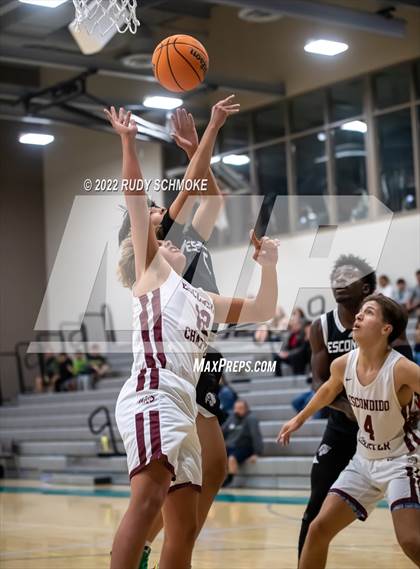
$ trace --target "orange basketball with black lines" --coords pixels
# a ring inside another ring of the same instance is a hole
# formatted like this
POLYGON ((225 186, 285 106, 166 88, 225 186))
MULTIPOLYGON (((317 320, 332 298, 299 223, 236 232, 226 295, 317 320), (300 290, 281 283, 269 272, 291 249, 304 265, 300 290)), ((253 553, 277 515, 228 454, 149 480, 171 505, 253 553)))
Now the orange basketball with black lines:
POLYGON ((206 50, 202 44, 192 36, 186 35, 178 34, 169 37, 160 42, 153 53, 152 62, 155 76, 158 82, 169 91, 176 92, 183 92, 192 90, 202 83, 208 70, 209 64, 209 58, 206 50))

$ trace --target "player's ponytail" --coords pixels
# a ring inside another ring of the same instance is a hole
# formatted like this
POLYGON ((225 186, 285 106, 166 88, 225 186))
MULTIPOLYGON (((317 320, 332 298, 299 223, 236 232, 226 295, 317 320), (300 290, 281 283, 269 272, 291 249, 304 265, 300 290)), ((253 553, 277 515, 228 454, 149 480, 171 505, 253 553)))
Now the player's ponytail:
POLYGON ((123 286, 131 289, 136 281, 135 264, 134 249, 132 241, 131 234, 121 242, 120 249, 121 253, 118 265, 118 269, 117 271, 118 277, 123 286))

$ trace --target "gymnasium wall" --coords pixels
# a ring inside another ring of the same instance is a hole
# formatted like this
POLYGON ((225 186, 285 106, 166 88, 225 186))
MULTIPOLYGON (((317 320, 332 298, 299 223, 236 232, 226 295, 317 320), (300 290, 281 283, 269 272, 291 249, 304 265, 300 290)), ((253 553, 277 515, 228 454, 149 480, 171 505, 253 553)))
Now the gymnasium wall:
MULTIPOLYGON (((2 184, 0 191, 0 352, 12 351, 17 342, 32 339, 34 325, 46 286, 46 272, 44 232, 45 228, 43 182, 43 150, 38 147, 23 145, 18 142, 18 136, 22 129, 21 123, 0 121, 0 137, 1 157, 0 164, 2 184)), ((3 395, 5 399, 13 395, 16 388, 16 367, 13 359, 1 357, 0 362, 0 373, 3 395)))
MULTIPOLYGON (((47 272, 50 275, 74 200, 77 195, 88 195, 83 190, 83 180, 88 177, 92 179, 119 179, 121 175, 121 157, 119 136, 71 126, 60 127, 54 126, 52 132, 56 138, 45 153, 44 166, 45 232, 47 272)), ((145 178, 159 177, 162 170, 161 161, 161 148, 159 144, 144 142, 137 147, 145 178)), ((102 263, 96 279, 96 283, 87 308, 91 311, 97 311, 105 299, 105 276, 106 264, 102 263)), ((78 264, 69 269, 69 278, 77 279, 78 264)), ((72 320, 78 317, 75 313, 72 320)))
MULTIPOLYGON (((326 258, 310 258, 315 238, 315 230, 288 237, 282 236, 280 240, 278 269, 279 305, 283 306, 289 315, 295 305, 300 306, 307 311, 307 302, 313 296, 320 295, 324 298, 326 310, 332 307, 333 299, 330 292, 329 277, 334 260, 341 254, 351 253, 366 259, 377 270, 377 274, 387 274, 393 282, 400 277, 405 277, 409 285, 415 285, 415 271, 420 268, 420 213, 412 213, 376 221, 343 226, 332 241, 330 253, 326 258)), ((214 251, 213 262, 220 291, 226 295, 232 295, 239 280, 239 276, 245 261, 246 247, 230 247, 223 251, 214 251)), ((259 268, 256 267, 250 280, 241 291, 242 295, 255 294, 259 285, 259 268)))

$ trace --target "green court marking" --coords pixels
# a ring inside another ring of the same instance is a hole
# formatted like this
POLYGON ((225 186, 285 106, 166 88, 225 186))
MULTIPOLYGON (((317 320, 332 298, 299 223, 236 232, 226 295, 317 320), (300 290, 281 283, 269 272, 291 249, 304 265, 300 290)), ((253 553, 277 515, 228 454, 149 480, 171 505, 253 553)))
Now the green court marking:
MULTIPOLYGON (((128 498, 131 493, 127 490, 98 489, 92 490, 57 488, 27 487, 0 486, 0 493, 11 494, 34 494, 58 496, 89 497, 122 498, 128 498)), ((225 503, 271 504, 286 505, 307 505, 308 499, 302 496, 292 496, 246 495, 222 493, 216 496, 215 501, 225 503)), ((388 508, 386 501, 381 501, 378 505, 379 508, 388 508)))

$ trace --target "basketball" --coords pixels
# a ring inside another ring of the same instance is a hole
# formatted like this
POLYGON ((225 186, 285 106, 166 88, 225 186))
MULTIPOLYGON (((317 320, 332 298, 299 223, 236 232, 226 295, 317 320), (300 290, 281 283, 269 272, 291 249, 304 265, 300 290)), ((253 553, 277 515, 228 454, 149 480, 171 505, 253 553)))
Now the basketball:
POLYGON ((208 70, 209 62, 207 51, 204 47, 198 40, 191 36, 178 34, 168 37, 158 44, 152 56, 152 62, 155 76, 158 82, 169 91, 176 92, 184 92, 192 90, 202 83, 208 70))

